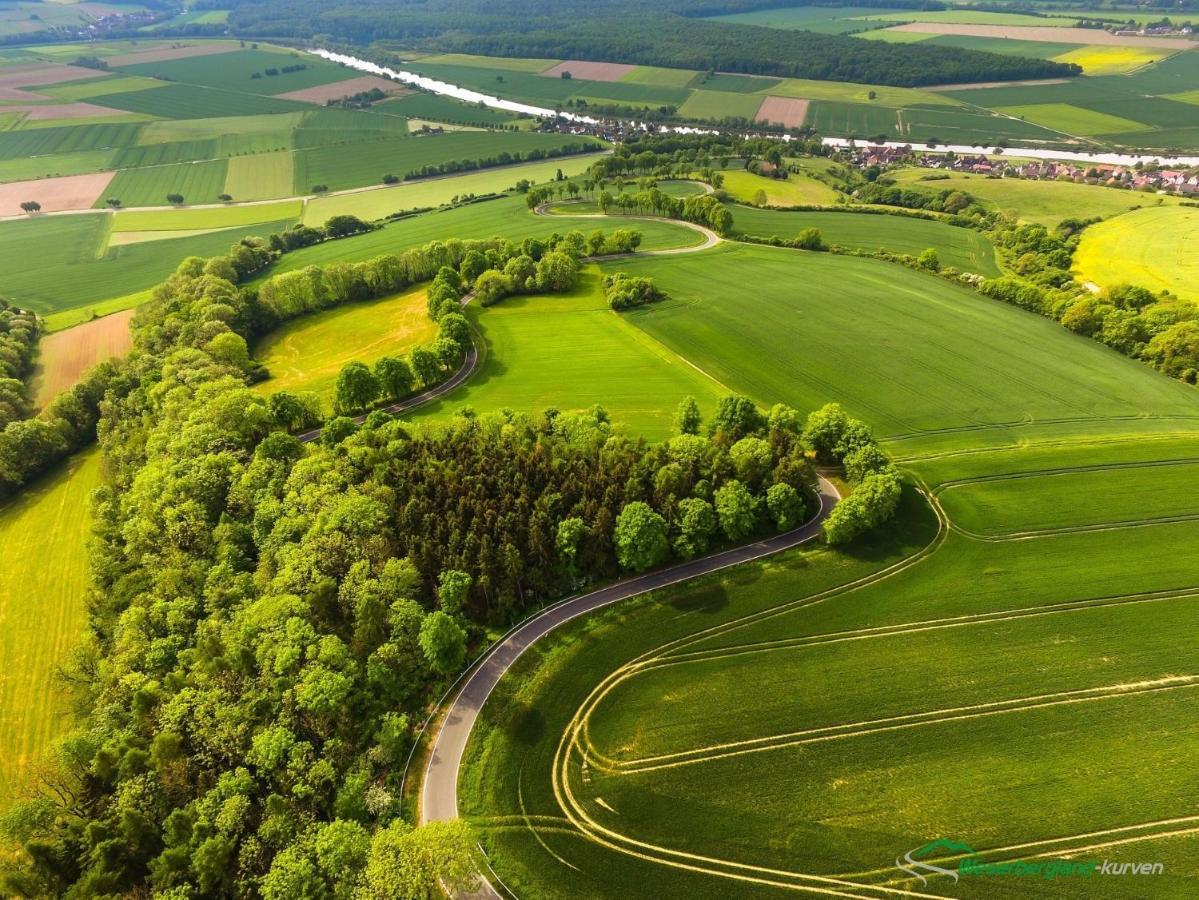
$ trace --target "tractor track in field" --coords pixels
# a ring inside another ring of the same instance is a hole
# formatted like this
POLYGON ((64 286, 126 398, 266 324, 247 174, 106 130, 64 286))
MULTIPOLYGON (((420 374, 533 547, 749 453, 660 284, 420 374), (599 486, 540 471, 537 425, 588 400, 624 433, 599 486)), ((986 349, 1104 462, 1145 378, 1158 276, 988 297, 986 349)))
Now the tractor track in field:
POLYGON ((594 769, 610 774, 624 775, 639 774, 756 753, 934 725, 939 725, 1059 706, 1086 703, 1199 686, 1199 674, 1177 675, 1136 683, 1122 683, 1018 697, 981 703, 901 714, 847 723, 832 724, 789 732, 715 744, 646 757, 619 760, 601 755, 591 747, 584 750, 586 762, 594 769))

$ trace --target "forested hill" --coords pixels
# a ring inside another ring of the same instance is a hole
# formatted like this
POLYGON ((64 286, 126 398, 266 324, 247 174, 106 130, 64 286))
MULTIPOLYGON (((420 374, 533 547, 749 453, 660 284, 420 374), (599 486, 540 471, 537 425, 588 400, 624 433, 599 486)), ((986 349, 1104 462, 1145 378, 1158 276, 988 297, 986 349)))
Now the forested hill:
POLYGON ((903 86, 1058 77, 1080 74, 1079 66, 943 46, 870 42, 846 36, 765 28, 693 18, 698 7, 709 13, 724 3, 683 4, 680 0, 555 0, 445 0, 435 5, 405 0, 256 0, 239 4, 229 17, 232 28, 237 35, 339 40, 363 44, 378 41, 409 48, 511 56, 584 59, 779 76, 903 86))

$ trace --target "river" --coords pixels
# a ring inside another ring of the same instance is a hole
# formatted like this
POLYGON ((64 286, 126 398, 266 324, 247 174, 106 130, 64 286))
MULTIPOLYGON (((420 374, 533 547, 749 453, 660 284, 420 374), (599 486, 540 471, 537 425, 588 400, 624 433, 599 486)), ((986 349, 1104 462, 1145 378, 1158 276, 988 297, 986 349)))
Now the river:
MULTIPOLYGON (((583 124, 597 124, 598 120, 592 117, 522 103, 493 96, 410 72, 389 68, 360 58, 323 49, 307 51, 327 60, 341 64, 356 70, 385 77, 466 102, 537 117, 558 117, 583 124)), ((987 153, 1028 158, 1089 162, 1132 166, 1139 162, 1186 167, 1199 166, 1199 157, 1171 157, 1095 152, 1058 151, 1041 148, 1013 147, 987 149, 963 145, 938 145, 932 152, 967 154, 987 153)), ((681 134, 715 134, 719 131, 689 126, 672 126, 668 131, 681 134)), ((852 140, 847 138, 824 137, 824 145, 846 147, 852 140)), ((899 148, 910 145, 902 142, 887 142, 885 146, 899 148)), ((768 136, 791 140, 791 135, 742 135, 755 137, 768 136)), ((645 131, 651 127, 640 123, 634 123, 645 131)))

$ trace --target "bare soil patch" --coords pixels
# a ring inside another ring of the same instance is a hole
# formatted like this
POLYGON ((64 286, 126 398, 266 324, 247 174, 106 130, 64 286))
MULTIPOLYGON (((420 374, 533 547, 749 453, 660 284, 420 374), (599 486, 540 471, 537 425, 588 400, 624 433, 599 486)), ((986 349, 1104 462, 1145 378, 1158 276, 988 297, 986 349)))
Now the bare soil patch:
POLYGON ((321 104, 377 88, 388 93, 403 93, 402 85, 389 79, 372 75, 366 75, 332 83, 273 95, 279 98, 321 104))
POLYGON ((77 383, 88 369, 104 360, 123 355, 131 349, 132 339, 129 323, 137 310, 128 309, 43 337, 40 342, 39 356, 32 382, 36 405, 43 407, 59 393, 77 383))
POLYGON ((160 48, 151 50, 140 51, 109 57, 107 61, 111 67, 117 67, 142 63, 158 62, 191 57, 231 52, 239 48, 234 44, 200 44, 184 46, 160 48))
POLYGON ((564 61, 540 73, 547 77, 561 77, 563 72, 570 72, 572 78, 605 82, 615 82, 620 81, 635 69, 635 65, 588 61, 564 61))
POLYGON ((809 103, 808 99, 788 98, 768 96, 762 101, 754 120, 770 123, 779 123, 788 128, 794 128, 802 126, 808 110, 809 103))
POLYGON ((58 105, 45 104, 34 106, 22 106, 4 107, 0 110, 7 113, 16 112, 26 113, 29 119, 38 121, 64 119, 106 117, 129 115, 126 111, 109 108, 85 102, 72 102, 58 105))
POLYGON ((1089 45, 1150 47, 1169 50, 1182 50, 1196 47, 1193 42, 1184 38, 1152 37, 1135 35, 1129 36, 1116 35, 1103 30, 1044 26, 1017 26, 914 22, 887 29, 892 31, 999 38, 1089 45))
POLYGON ((0 184, 0 216, 20 216, 24 214, 20 207, 21 202, 34 201, 39 203, 43 212, 90 209, 107 188, 114 176, 115 172, 101 172, 82 175, 65 176, 0 184))
POLYGON ((1067 83, 1069 79, 1063 78, 1059 79, 1045 79, 1014 81, 1004 81, 950 84, 929 86, 922 89, 931 91, 950 91, 991 88, 1022 86, 1035 86, 1067 83))
POLYGON ((84 67, 48 63, 0 68, 0 100, 19 100, 32 101, 48 99, 46 96, 26 89, 31 86, 43 86, 72 81, 102 77, 108 73, 84 67))

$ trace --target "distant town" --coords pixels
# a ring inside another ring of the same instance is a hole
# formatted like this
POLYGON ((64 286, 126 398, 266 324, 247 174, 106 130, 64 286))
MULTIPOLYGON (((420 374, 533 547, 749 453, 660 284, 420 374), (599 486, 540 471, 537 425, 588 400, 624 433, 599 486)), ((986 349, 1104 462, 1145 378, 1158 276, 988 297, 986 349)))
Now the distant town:
POLYGON ((994 156, 945 153, 919 153, 910 146, 898 147, 866 145, 848 150, 849 160, 861 170, 903 163, 932 169, 962 172, 997 178, 1068 181, 1143 191, 1161 192, 1190 196, 1199 194, 1199 169, 1168 169, 1149 164, 1131 166, 1090 163, 1074 163, 1043 160, 1006 159, 994 156))

